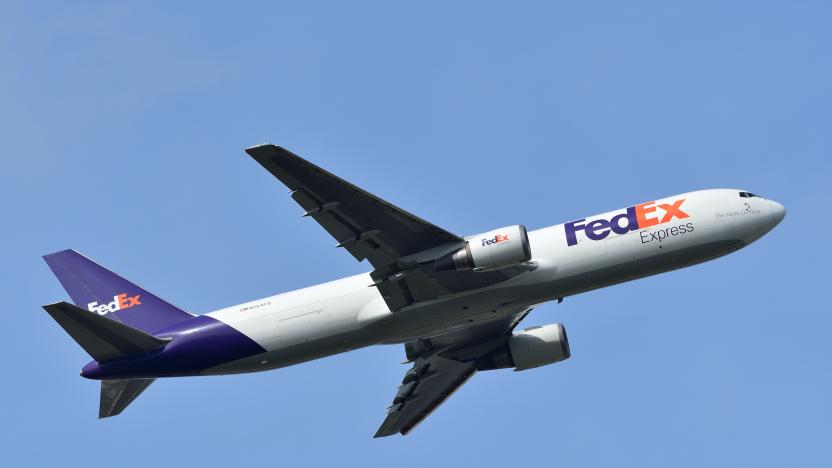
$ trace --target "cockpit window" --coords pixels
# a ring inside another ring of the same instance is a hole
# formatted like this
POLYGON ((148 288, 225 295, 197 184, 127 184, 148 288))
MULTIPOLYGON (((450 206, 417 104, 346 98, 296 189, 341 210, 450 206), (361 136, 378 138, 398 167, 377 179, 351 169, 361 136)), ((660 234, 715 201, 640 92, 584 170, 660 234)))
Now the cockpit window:
POLYGON ((759 198, 763 198, 758 195, 748 192, 739 192, 739 196, 743 198, 755 198, 753 197, 759 198))

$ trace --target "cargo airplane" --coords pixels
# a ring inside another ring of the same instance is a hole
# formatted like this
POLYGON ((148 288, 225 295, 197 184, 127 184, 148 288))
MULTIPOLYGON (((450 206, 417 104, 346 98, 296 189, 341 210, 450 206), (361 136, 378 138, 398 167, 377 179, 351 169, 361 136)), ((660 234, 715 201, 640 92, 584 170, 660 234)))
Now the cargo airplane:
POLYGON ((72 300, 43 307, 93 359, 81 369, 81 376, 101 381, 99 418, 118 415, 157 378, 233 374, 276 369, 376 344, 402 344, 409 366, 375 437, 408 433, 477 372, 508 368, 521 371, 563 361, 571 356, 564 325, 554 324, 515 330, 537 304, 714 259, 743 248, 773 229, 786 216, 783 205, 740 189, 710 189, 681 194, 531 231, 518 224, 463 237, 434 225, 367 192, 278 146, 261 144, 245 152, 290 189, 291 198, 355 259, 368 261, 373 271, 197 315, 178 308, 71 249, 43 257, 72 300))

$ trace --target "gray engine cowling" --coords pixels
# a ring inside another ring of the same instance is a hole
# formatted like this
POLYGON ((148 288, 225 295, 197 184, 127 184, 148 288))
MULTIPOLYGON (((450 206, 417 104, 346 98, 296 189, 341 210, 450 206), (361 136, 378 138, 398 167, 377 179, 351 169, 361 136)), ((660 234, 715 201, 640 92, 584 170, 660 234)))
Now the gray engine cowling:
POLYGON ((562 324, 552 324, 539 327, 533 327, 514 334, 508 341, 508 345, 516 370, 520 371, 561 361, 570 357, 570 352, 568 340, 565 329, 562 324))
POLYGON ((516 333, 509 338, 506 345, 477 363, 478 370, 487 370, 505 368, 514 368, 518 371, 534 368, 562 361, 571 357, 567 334, 562 324, 551 324, 537 327, 532 327, 516 333))
POLYGON ((515 225, 489 231, 469 238, 463 247, 434 261, 434 268, 439 271, 458 270, 488 271, 517 265, 531 260, 531 252, 526 228, 522 225, 515 225))

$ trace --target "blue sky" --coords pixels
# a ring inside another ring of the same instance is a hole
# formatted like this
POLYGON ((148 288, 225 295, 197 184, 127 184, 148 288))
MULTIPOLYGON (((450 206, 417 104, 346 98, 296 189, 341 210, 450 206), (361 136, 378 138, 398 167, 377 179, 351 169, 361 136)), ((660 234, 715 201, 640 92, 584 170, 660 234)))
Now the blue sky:
POLYGON ((202 3, 11 2, 0 4, 0 135, 0 193, 4 215, 2 296, 6 302, 2 364, 0 451, 6 466, 197 464, 201 466, 332 464, 364 466, 500 466, 523 463, 569 466, 830 466, 832 431, 828 215, 823 203, 829 187, 832 122, 832 9, 828 2, 479 2, 264 2, 230 6, 202 3), (524 324, 565 323, 574 356, 563 363, 525 372, 481 372, 410 436, 371 440, 405 368, 400 346, 373 347, 267 374, 158 381, 120 417, 97 421, 98 384, 76 374, 88 358, 39 307, 67 297, 39 256, 71 246, 189 311, 198 313, 368 270, 344 253, 315 222, 303 218, 283 187, 243 153, 242 148, 264 142, 278 143, 401 207, 461 235, 519 222, 535 228, 699 188, 742 187, 781 202, 790 210, 783 224, 750 248, 703 265, 566 299, 537 308, 524 324))

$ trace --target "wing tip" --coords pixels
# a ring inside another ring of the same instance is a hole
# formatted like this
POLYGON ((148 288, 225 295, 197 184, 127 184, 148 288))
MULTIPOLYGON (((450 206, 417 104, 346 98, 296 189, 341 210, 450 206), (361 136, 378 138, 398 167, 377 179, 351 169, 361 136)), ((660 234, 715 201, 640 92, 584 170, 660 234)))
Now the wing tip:
POLYGON ((374 439, 387 437, 401 433, 398 431, 392 431, 389 429, 380 428, 375 434, 373 437, 374 439))
POLYGON ((267 153, 272 153, 282 148, 278 146, 270 143, 264 143, 249 147, 244 150, 247 154, 253 157, 267 153))

